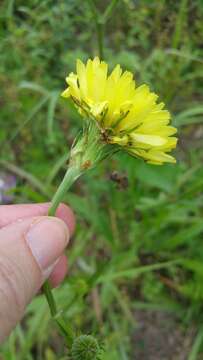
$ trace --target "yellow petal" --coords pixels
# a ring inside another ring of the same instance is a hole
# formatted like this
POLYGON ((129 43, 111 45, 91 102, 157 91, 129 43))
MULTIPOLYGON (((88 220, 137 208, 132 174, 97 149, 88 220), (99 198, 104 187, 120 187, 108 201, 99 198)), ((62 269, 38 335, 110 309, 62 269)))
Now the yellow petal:
POLYGON ((86 72, 86 68, 84 64, 81 60, 77 59, 77 63, 76 66, 78 78, 79 83, 81 92, 82 92, 82 96, 86 97, 87 95, 87 81, 86 72))
POLYGON ((117 144, 123 146, 127 145, 128 141, 128 139, 127 135, 123 136, 119 136, 121 137, 117 136, 114 136, 110 138, 110 143, 111 143, 114 144, 112 143, 117 144))
POLYGON ((156 151, 158 152, 151 150, 153 151, 149 151, 148 154, 149 161, 158 162, 166 162, 175 163, 176 161, 176 159, 170 155, 160 151, 156 151))
POLYGON ((96 118, 102 114, 105 109, 107 105, 107 102, 103 102, 101 103, 93 104, 91 107, 91 109, 92 115, 96 117, 96 118))
POLYGON ((65 98, 69 98, 70 96, 70 88, 68 88, 62 92, 61 96, 65 98))
POLYGON ((109 77, 109 79, 113 79, 114 81, 118 81, 118 80, 120 77, 122 73, 122 71, 120 66, 119 64, 117 65, 116 66, 112 72, 109 77))
POLYGON ((175 137, 171 137, 167 138, 167 143, 164 145, 160 147, 159 148, 159 149, 167 152, 170 151, 176 147, 178 139, 175 137))
POLYGON ((130 136, 134 142, 144 143, 145 144, 155 146, 160 146, 166 144, 167 140, 164 138, 160 136, 154 135, 148 135, 144 134, 132 133, 130 136))

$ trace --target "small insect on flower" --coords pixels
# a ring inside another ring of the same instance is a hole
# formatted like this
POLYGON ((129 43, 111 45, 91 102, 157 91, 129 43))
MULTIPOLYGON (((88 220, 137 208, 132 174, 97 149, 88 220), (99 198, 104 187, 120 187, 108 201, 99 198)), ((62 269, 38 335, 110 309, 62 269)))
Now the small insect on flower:
POLYGON ((81 115, 95 122, 100 132, 102 141, 108 144, 114 144, 121 149, 123 149, 132 155, 142 158, 149 163, 159 165, 168 162, 172 163, 176 162, 175 158, 168 154, 171 150, 175 148, 177 143, 177 138, 173 136, 178 130, 174 127, 170 126, 170 113, 164 109, 164 103, 157 103, 158 96, 150 90, 147 85, 136 86, 132 73, 127 71, 123 72, 119 64, 108 75, 108 66, 104 61, 100 61, 97 56, 93 60, 89 59, 86 64, 77 59, 76 73, 71 73, 66 79, 68 87, 61 95, 66 98, 70 97, 73 100, 81 115))

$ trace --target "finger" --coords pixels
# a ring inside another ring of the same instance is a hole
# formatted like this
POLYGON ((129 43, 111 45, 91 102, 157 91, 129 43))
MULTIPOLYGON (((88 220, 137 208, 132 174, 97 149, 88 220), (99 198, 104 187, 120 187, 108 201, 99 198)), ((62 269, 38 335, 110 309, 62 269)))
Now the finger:
POLYGON ((66 246, 69 240, 69 232, 65 223, 61 220, 54 217, 47 217, 44 216, 32 218, 24 219, 11 224, 5 227, 0 230, 0 313, 1 317, 0 326, 0 342, 4 340, 11 330, 23 315, 25 307, 40 288, 44 280, 50 276, 55 266, 57 261, 63 253, 66 246))
MULTIPOLYGON (((47 215, 48 214, 48 210, 50 206, 50 203, 42 203, 38 204, 34 204, 12 205, 4 205, 0 206, 0 228, 1 228, 19 219, 24 218, 47 215)), ((60 205, 57 210, 56 215, 58 217, 62 219, 67 225, 70 231, 71 236, 72 235, 75 227, 75 218, 73 212, 70 207, 64 204, 60 204, 60 205)))
POLYGON ((67 263, 67 257, 64 255, 62 255, 56 265, 49 279, 52 286, 53 287, 57 287, 64 279, 67 273, 68 268, 67 263))

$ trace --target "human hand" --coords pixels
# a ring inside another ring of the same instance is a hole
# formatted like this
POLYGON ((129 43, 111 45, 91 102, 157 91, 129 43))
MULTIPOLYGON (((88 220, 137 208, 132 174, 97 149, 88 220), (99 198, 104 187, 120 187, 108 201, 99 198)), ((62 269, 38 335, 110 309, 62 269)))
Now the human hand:
POLYGON ((63 252, 68 243, 70 237, 74 230, 75 223, 74 216, 71 210, 68 206, 61 204, 58 209, 56 214, 57 218, 46 216, 48 212, 49 204, 7 205, 0 206, 0 343, 4 341, 11 331, 22 317, 26 306, 32 299, 34 295, 38 292, 45 279, 50 278, 52 286, 56 286, 64 279, 67 269, 67 260, 63 252))

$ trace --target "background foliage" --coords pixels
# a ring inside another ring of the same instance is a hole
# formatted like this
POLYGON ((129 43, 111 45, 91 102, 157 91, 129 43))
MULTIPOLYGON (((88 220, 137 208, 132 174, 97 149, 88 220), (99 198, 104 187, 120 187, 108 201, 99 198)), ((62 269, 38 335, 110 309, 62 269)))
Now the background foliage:
MULTIPOLYGON (((202 39, 203 31, 203 6, 201 0, 181 0, 177 2, 169 0, 148 1, 120 0, 105 27, 104 45, 105 57, 111 67, 118 63, 133 72, 138 84, 145 82, 158 94, 173 114, 173 122, 179 129, 179 143, 176 155, 178 160, 177 165, 165 165, 161 167, 146 165, 140 160, 134 160, 126 155, 110 160, 78 181, 66 198, 77 214, 77 231, 68 252, 69 256, 70 276, 56 292, 59 303, 65 308, 67 321, 74 321, 75 326, 87 333, 95 333, 105 344, 106 352, 103 359, 141 359, 140 353, 146 359, 154 359, 151 354, 142 353, 144 345, 136 337, 137 319, 142 311, 155 312, 168 311, 175 320, 172 332, 178 327, 185 334, 191 334, 190 343, 185 354, 182 346, 180 359, 196 360, 202 351, 203 331, 202 325, 203 277, 203 204, 203 169, 202 165, 203 115, 202 95, 203 61, 202 39)), ((74 69, 76 57, 84 60, 98 53, 94 19, 88 1, 8 0, 0 4, 0 79, 1 83, 0 156, 0 173, 10 172, 15 174, 17 182, 12 194, 16 203, 47 201, 54 192, 64 173, 70 144, 81 125, 76 111, 59 96, 64 87, 64 77, 74 69)), ((49 311, 43 297, 38 296, 31 304, 24 320, 1 350, 4 360, 59 359, 63 351, 63 345, 50 321, 49 311)), ((100 11, 104 10, 109 1, 101 2, 94 1, 100 11)), ((168 354, 165 359, 178 359, 168 354)))

